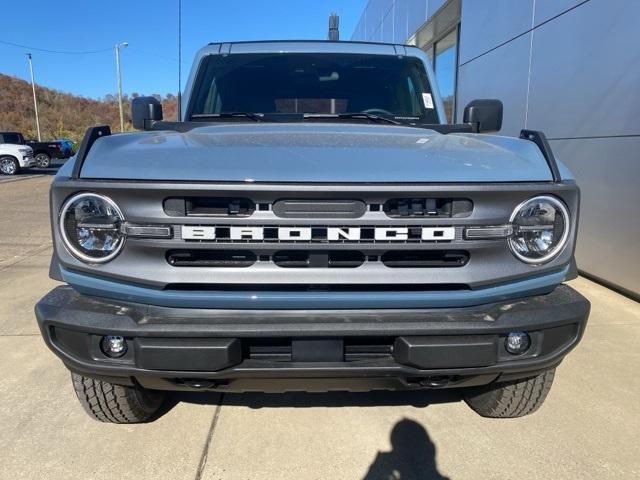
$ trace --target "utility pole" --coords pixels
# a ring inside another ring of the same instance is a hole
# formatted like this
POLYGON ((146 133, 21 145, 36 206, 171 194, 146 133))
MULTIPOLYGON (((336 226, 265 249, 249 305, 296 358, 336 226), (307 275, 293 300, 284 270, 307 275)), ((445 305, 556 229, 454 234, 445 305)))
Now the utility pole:
POLYGON ((122 42, 115 45, 116 69, 117 80, 118 98, 119 105, 120 127, 120 131, 124 133, 124 119, 122 99, 122 93, 120 59, 120 49, 128 47, 128 42, 122 42))
POLYGON ((181 109, 181 25, 182 23, 181 18, 182 4, 182 0, 178 0, 178 83, 177 102, 178 106, 177 111, 177 121, 180 122, 182 118, 181 109))
POLYGON ((32 54, 27 52, 27 56, 29 63, 31 80, 33 95, 34 106, 36 122, 38 141, 41 142, 41 133, 40 128, 38 111, 34 77, 32 61, 32 54))

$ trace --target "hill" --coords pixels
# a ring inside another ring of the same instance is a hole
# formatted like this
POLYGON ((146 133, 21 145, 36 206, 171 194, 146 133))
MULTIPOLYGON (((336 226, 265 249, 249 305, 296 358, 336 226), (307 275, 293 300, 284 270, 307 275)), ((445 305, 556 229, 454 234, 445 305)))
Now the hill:
MULTIPOLYGON (((119 114, 117 96, 109 94, 100 100, 90 99, 44 87, 36 86, 41 132, 43 140, 67 138, 79 143, 87 127, 99 124, 109 124, 114 132, 119 130, 119 114)), ((37 138, 31 84, 15 77, 0 74, 0 131, 20 131, 28 138, 37 138)), ((164 119, 176 119, 177 100, 174 95, 169 94, 165 96, 155 95, 163 103, 164 119)), ((130 99, 140 95, 134 92, 130 97, 125 94, 123 104, 125 116, 125 129, 131 130, 130 113, 130 99)))

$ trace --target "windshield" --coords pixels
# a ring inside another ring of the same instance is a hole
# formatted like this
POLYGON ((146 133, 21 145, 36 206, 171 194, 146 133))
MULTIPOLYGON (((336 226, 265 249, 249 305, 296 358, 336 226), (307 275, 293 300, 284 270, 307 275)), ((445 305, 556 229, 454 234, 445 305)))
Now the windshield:
POLYGON ((325 114, 366 113, 399 119, 434 123, 438 122, 430 87, 422 62, 418 58, 387 55, 351 54, 268 53, 264 54, 249 54, 213 55, 205 58, 197 79, 190 111, 193 116, 237 112, 249 112, 271 114, 325 114))

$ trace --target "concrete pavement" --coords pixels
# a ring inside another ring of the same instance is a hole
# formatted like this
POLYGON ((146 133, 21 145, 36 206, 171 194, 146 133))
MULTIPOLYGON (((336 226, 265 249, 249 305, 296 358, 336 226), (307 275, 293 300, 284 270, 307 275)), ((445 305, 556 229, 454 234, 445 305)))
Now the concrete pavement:
POLYGON ((571 283, 592 301, 592 315, 583 342, 558 369, 556 380, 545 405, 534 416, 511 420, 489 420, 478 417, 452 392, 414 393, 245 395, 173 394, 163 415, 151 424, 124 426, 99 423, 87 417, 74 396, 67 371, 40 339, 32 309, 36 300, 57 283, 46 277, 50 252, 47 190, 51 177, 38 177, 0 185, 0 479, 103 479, 107 478, 200 479, 332 479, 513 478, 568 479, 639 478, 640 472, 640 382, 637 373, 640 362, 640 304, 582 278, 571 283))

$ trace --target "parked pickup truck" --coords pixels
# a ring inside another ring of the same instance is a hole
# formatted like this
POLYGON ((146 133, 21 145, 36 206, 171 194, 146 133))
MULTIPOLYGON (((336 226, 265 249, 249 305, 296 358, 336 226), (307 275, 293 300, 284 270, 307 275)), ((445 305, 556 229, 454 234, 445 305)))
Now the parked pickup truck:
POLYGON ((44 142, 38 142, 31 140, 26 140, 20 132, 0 132, 0 143, 27 145, 33 149, 37 167, 44 168, 48 167, 52 159, 64 159, 69 158, 72 154, 71 150, 63 146, 62 142, 58 141, 44 142))
POLYGON ((59 170, 51 186, 51 216, 54 251, 49 275, 67 284, 54 289, 36 304, 36 314, 45 342, 70 370, 77 397, 91 417, 121 424, 153 419, 167 390, 216 391, 341 391, 459 388, 472 409, 486 417, 519 417, 539 409, 551 387, 556 367, 582 337, 590 308, 588 301, 563 282, 576 277, 574 255, 579 209, 579 189, 569 170, 555 158, 542 132, 523 130, 519 139, 489 134, 502 128, 502 104, 495 100, 475 100, 465 107, 462 124, 448 125, 429 60, 420 49, 403 45, 311 41, 210 44, 198 52, 186 87, 181 122, 163 121, 161 105, 152 96, 133 99, 132 122, 141 132, 113 135, 104 125, 88 129, 76 156, 59 170))
POLYGON ((21 169, 35 166, 36 162, 34 158, 33 151, 30 146, 26 146, 11 144, 5 144, 0 142, 0 174, 5 175, 16 175, 21 169))

